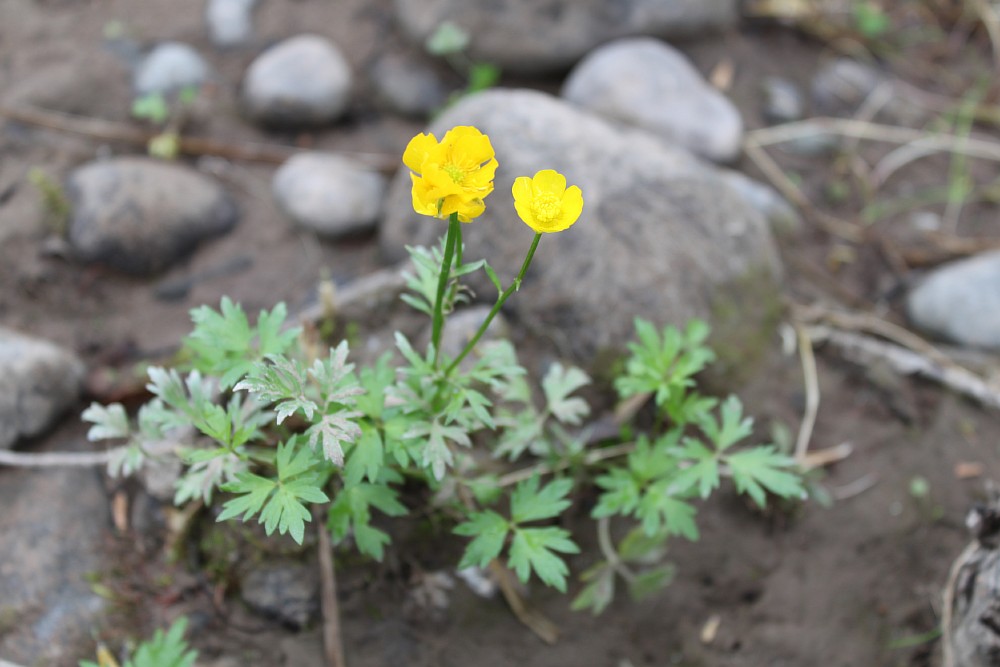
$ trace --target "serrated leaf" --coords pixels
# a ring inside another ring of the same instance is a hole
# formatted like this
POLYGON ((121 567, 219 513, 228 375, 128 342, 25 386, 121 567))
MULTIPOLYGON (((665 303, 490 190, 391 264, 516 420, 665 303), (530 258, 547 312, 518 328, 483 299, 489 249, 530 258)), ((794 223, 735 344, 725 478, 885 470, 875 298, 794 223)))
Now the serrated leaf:
POLYGON ((382 531, 370 526, 371 514, 371 506, 390 516, 400 516, 406 513, 406 509, 397 499, 393 490, 384 483, 372 484, 362 482, 356 486, 345 488, 335 499, 330 507, 328 517, 328 527, 336 540, 343 540, 353 528, 356 544, 361 552, 378 560, 384 556, 384 547, 389 541, 389 537, 382 531))
POLYGON ((247 472, 240 473, 234 482, 223 486, 224 490, 240 495, 227 502, 217 520, 221 521, 241 515, 244 522, 259 512, 258 522, 264 524, 265 531, 269 536, 276 529, 282 534, 289 533, 300 545, 304 537, 304 523, 312 520, 304 502, 319 503, 330 501, 321 488, 321 477, 309 471, 313 463, 311 454, 308 449, 296 446, 296 438, 286 443, 279 444, 275 457, 278 479, 269 479, 247 472))
POLYGON ((738 397, 731 394, 722 404, 719 411, 721 419, 717 421, 710 413, 705 413, 699 423, 702 430, 714 444, 717 450, 723 451, 752 434, 753 421, 751 417, 743 417, 742 404, 738 397))
POLYGON ((87 439, 92 442, 105 439, 126 438, 131 434, 131 426, 124 408, 120 403, 114 403, 106 406, 93 402, 81 415, 82 419, 93 424, 87 432, 87 439))
POLYGON ((190 650, 183 636, 187 625, 187 618, 181 617, 172 625, 166 633, 158 629, 151 640, 141 643, 137 649, 131 660, 125 662, 124 667, 193 667, 198 655, 196 651, 190 650))
POLYGON ((384 451, 381 435, 376 428, 367 423, 362 423, 360 429, 360 436, 356 441, 345 466, 344 473, 345 482, 347 486, 354 486, 358 484, 366 477, 371 482, 376 482, 384 461, 384 451))
POLYGON ((615 584, 615 571, 607 562, 602 561, 585 572, 581 576, 581 580, 589 582, 571 604, 571 608, 576 611, 588 609, 596 616, 602 613, 614 598, 615 584))
POLYGON ((344 466, 344 456, 343 445, 354 442, 362 435, 362 430, 353 419, 362 415, 358 411, 341 411, 331 414, 323 415, 320 420, 312 425, 305 433, 310 448, 315 449, 321 445, 324 458, 337 466, 344 466))
POLYGON ((540 479, 538 475, 535 476, 517 485, 511 495, 511 511, 512 521, 517 524, 556 517, 572 503, 565 498, 572 489, 573 481, 567 478, 554 480, 539 490, 540 479))
POLYGON ((636 515, 647 535, 652 536, 665 531, 671 534, 681 535, 692 541, 696 541, 699 535, 697 526, 694 520, 696 510, 690 503, 670 496, 667 491, 667 481, 652 485, 648 491, 644 493, 636 509, 636 515))
POLYGON ((564 560, 556 553, 579 554, 579 548, 570 538, 570 532, 556 527, 532 528, 520 528, 515 529, 509 555, 508 563, 514 570, 520 580, 526 583, 532 571, 544 583, 555 588, 561 592, 565 592, 568 568, 564 560))
POLYGON ((672 582, 677 570, 671 563, 639 572, 628 584, 630 596, 637 601, 644 599, 660 591, 672 582))
POLYGON ((509 530, 509 525, 506 519, 498 513, 488 510, 471 514, 467 520, 454 528, 453 532, 459 535, 473 538, 466 548, 458 569, 475 566, 484 568, 495 558, 500 554, 509 530))
POLYGON ((590 383, 590 378, 585 372, 578 368, 573 367, 565 368, 558 362, 554 362, 549 368, 541 383, 549 411, 560 421, 566 424, 577 425, 591 412, 589 406, 582 398, 569 396, 576 390, 590 383))
POLYGON ((785 498, 802 496, 804 492, 801 476, 789 471, 795 464, 792 459, 776 452, 773 446, 761 446, 730 454, 725 459, 730 468, 734 482, 739 492, 748 494, 761 508, 766 506, 765 490, 785 498))
POLYGON ((591 514, 592 518, 601 518, 619 514, 626 516, 631 514, 638 505, 642 490, 638 482, 629 471, 621 468, 612 468, 609 472, 596 478, 595 483, 604 490, 591 514))
POLYGON ((233 391, 248 391, 264 404, 275 403, 276 421, 279 425, 288 417, 297 412, 301 412, 306 419, 311 420, 319 407, 307 394, 308 380, 306 376, 307 371, 300 362, 280 356, 270 355, 266 360, 254 363, 246 377, 233 387, 233 391))
POLYGON ((373 366, 365 366, 359 373, 361 386, 365 391, 356 398, 355 406, 367 417, 374 420, 380 419, 385 408, 387 390, 393 383, 395 379, 395 371, 390 364, 391 356, 390 351, 382 354, 373 366))

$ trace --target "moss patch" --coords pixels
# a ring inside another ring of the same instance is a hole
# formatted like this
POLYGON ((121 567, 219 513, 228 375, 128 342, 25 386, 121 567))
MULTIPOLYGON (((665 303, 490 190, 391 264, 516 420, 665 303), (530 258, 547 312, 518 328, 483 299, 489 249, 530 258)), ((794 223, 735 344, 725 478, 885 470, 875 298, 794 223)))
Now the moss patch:
POLYGON ((752 269, 739 278, 717 286, 710 304, 712 332, 707 344, 717 353, 717 361, 708 368, 703 379, 709 386, 731 389, 744 383, 757 367, 768 345, 773 343, 775 330, 784 312, 784 308, 777 280, 767 266, 759 266, 752 269))

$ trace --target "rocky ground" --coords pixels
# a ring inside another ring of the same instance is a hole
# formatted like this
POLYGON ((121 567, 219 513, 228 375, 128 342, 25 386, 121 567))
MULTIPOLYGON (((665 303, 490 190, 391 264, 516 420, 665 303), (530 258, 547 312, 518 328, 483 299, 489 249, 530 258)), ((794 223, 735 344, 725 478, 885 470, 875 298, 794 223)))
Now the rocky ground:
MULTIPOLYGON (((188 310, 230 295, 252 313, 284 300, 293 313, 310 312, 322 282, 355 296, 374 280, 392 303, 405 244, 432 244, 443 228, 413 214, 399 158, 412 135, 472 123, 491 136, 500 165, 489 211, 465 233, 469 256, 486 256, 501 275, 515 274, 532 233, 513 224, 508 194, 514 177, 554 167, 584 190, 586 210, 574 229, 543 241, 524 287, 505 314, 532 372, 565 358, 604 378, 637 316, 679 324, 696 315, 712 321, 722 368, 712 382, 743 395, 760 425, 796 434, 818 400, 809 443, 832 506, 812 502, 760 515, 732 496, 717 499, 701 510, 702 540, 672 547, 679 577, 662 595, 639 604, 620 599, 600 618, 568 611, 566 599, 535 589, 530 597, 562 630, 559 644, 546 646, 516 621, 499 598, 484 599, 457 577, 447 528, 400 523, 384 564, 338 559, 345 646, 350 665, 865 665, 936 665, 942 592, 952 562, 969 540, 963 517, 1000 471, 996 349, 1000 349, 1000 261, 995 202, 995 88, 979 75, 993 65, 983 17, 942 8, 916 11, 911 3, 863 3, 876 19, 814 2, 816 15, 781 16, 730 0, 519 2, 312 0, 3 0, 0 11, 0 454, 92 451, 77 415, 92 401, 143 401, 143 366, 168 361, 189 328, 188 310), (462 56, 434 57, 422 45, 447 18, 471 38, 462 56), (470 62, 491 62, 504 72, 495 89, 457 100, 470 62), (133 118, 133 102, 159 96, 176 112, 161 121, 133 118), (145 156, 149 134, 178 157, 159 161, 145 156), (935 132, 945 148, 928 157, 926 137, 935 132)), ((154 474, 122 483, 95 466, 28 470, 10 465, 0 477, 0 663, 70 665, 93 655, 95 637, 116 646, 186 614, 202 665, 322 665, 314 544, 261 543, 254 532, 187 524, 154 474)), ((364 331, 364 354, 388 348, 384 299, 365 298, 344 311, 364 331)), ((588 566, 587 549, 570 564, 579 572, 588 566)))

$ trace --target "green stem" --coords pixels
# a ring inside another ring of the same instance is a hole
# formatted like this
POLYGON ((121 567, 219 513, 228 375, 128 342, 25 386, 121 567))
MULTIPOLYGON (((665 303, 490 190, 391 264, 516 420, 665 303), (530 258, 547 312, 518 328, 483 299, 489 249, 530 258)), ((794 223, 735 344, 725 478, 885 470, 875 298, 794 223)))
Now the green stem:
POLYGON ((542 235, 541 233, 536 233, 519 273, 511 285, 500 294, 496 302, 473 338, 466 345, 462 351, 445 370, 446 378, 451 373, 475 346, 481 338, 504 303, 514 292, 519 290, 520 285, 532 260, 542 235))
POLYGON ((437 290, 432 320, 432 340, 434 364, 436 367, 439 356, 440 341, 444 318, 443 310, 445 294, 450 276, 450 272, 454 257, 456 243, 461 233, 460 224, 457 213, 452 213, 449 219, 449 224, 441 270, 437 290))

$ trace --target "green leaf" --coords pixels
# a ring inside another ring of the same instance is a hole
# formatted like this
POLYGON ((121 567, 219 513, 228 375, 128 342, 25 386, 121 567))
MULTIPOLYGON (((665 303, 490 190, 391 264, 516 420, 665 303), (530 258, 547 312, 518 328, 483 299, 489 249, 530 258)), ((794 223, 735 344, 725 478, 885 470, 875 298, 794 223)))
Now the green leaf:
POLYGON ((707 498, 714 489, 718 488, 720 481, 719 465, 714 453, 698 441, 688 438, 678 453, 680 459, 689 464, 688 468, 683 468, 673 477, 670 489, 671 495, 682 495, 697 486, 699 495, 703 498, 707 498))
POLYGON ((346 486, 354 486, 359 484, 366 476, 370 482, 375 482, 384 462, 384 452, 381 435, 376 428, 365 422, 360 425, 360 435, 351 451, 344 470, 346 486))
POLYGON ((362 428, 352 419, 362 414, 356 411, 343 411, 323 415, 318 422, 314 423, 305 433, 310 448, 314 449, 321 444, 324 458, 337 466, 343 466, 344 462, 343 444, 355 442, 362 434, 362 428))
POLYGON ((446 442, 451 441, 466 447, 471 446, 471 441, 465 430, 459 427, 443 425, 439 419, 435 419, 429 424, 422 422, 417 424, 401 436, 405 439, 426 437, 421 463, 423 467, 430 468, 435 479, 441 480, 447 468, 454 463, 453 453, 446 442))
POLYGON ((328 517, 328 527, 334 538, 339 541, 345 538, 352 529, 359 551, 378 560, 383 558, 385 545, 389 544, 389 537, 382 531, 370 525, 372 506, 390 516, 400 516, 406 514, 406 507, 399 502, 393 489, 387 485, 387 479, 383 478, 376 484, 362 482, 356 486, 344 488, 337 496, 330 507, 328 517))
POLYGON ((596 478, 595 483, 601 488, 605 490, 600 496, 597 504, 592 511, 592 518, 601 518, 619 514, 625 516, 630 515, 638 505, 642 494, 642 489, 639 483, 629 471, 621 468, 612 468, 609 472, 596 478))
POLYGON ((173 623, 165 635, 161 629, 156 631, 152 639, 140 644, 131 660, 125 662, 124 667, 193 667, 198 653, 190 649, 183 637, 187 626, 187 619, 182 617, 173 623))
POLYGON ((467 546, 459 566, 460 569, 474 566, 485 567, 500 554, 509 530, 509 525, 506 519, 498 513, 488 510, 487 511, 471 513, 468 520, 456 526, 453 532, 459 535, 474 538, 467 546))
POLYGON ((690 540, 694 541, 698 539, 699 534, 694 518, 697 510, 688 502, 669 496, 667 490, 668 482, 665 480, 651 486, 641 499, 636 509, 635 513, 647 535, 653 536, 665 531, 669 533, 683 536, 690 540))
POLYGON ((319 475, 310 471, 314 462, 310 451, 303 447, 296 447, 296 438, 279 445, 275 457, 278 479, 269 479, 247 472, 240 473, 234 482, 223 486, 225 490, 239 495, 226 503, 217 521, 222 521, 241 515, 244 522, 259 512, 258 522, 264 525, 266 534, 271 535, 276 528, 280 534, 290 534, 297 543, 301 544, 304 538, 304 524, 312 519, 304 503, 321 503, 330 501, 321 488, 322 481, 319 475))
POLYGON ((721 422, 717 421, 710 413, 704 413, 699 423, 702 430, 710 439, 718 451, 723 451, 752 434, 753 421, 751 417, 744 418, 742 412, 742 403, 736 395, 730 395, 722 404, 720 410, 721 422))
POLYGON ((391 352, 384 352, 373 366, 366 366, 360 372, 360 383, 365 392, 356 398, 356 407, 367 417, 374 420, 381 419, 385 407, 386 391, 395 381, 395 372, 390 363, 392 356, 391 352))
POLYGON ((671 564, 665 564, 639 573, 628 583, 630 596, 637 601, 644 599, 660 591, 671 583, 676 573, 676 568, 671 564))
POLYGON ((124 408, 119 402, 105 406, 93 402, 81 415, 82 419, 93 424, 87 432, 87 439, 92 442, 105 439, 126 438, 131 434, 131 426, 124 408))
POLYGON ((459 53, 466 49, 470 38, 466 31, 453 22, 447 20, 440 23, 436 29, 427 39, 425 45, 427 51, 433 55, 441 56, 459 53))
POLYGON ((590 377, 584 372, 576 367, 565 368, 558 362, 553 362, 542 381, 542 386, 549 410, 560 422, 572 425, 579 425, 584 418, 590 414, 590 408, 582 398, 569 396, 576 390, 590 383, 590 377))
POLYGON ((218 312, 205 305, 190 312, 195 329, 184 341, 184 349, 191 353, 193 366, 201 372, 220 377, 220 387, 225 390, 236 384, 250 369, 251 363, 270 355, 282 355, 293 344, 300 332, 300 328, 291 328, 281 332, 286 316, 285 304, 279 304, 271 311, 262 310, 258 317, 257 327, 251 327, 245 313, 239 304, 235 304, 227 297, 222 298, 218 312))
POLYGON ((580 578, 585 582, 589 582, 571 604, 571 608, 576 611, 590 609, 594 616, 602 613, 614 598, 615 586, 615 571, 607 562, 603 560, 583 573, 580 578))
POLYGON ((531 478, 517 485, 511 495, 511 511, 512 521, 517 524, 556 517, 572 503, 565 498, 572 489, 573 481, 567 478, 554 480, 539 490, 540 478, 536 475, 531 478))
POLYGON ((532 571, 544 583, 555 588, 561 592, 565 592, 568 568, 565 562, 557 553, 579 554, 579 548, 570 538, 570 532, 556 527, 532 528, 523 528, 517 527, 514 532, 508 563, 514 570, 520 580, 526 583, 532 571))
POLYGON ((728 455, 725 460, 730 468, 734 482, 739 492, 748 494, 761 508, 766 506, 765 490, 785 498, 802 496, 805 492, 801 477, 790 470, 796 465, 791 458, 777 452, 774 447, 768 445, 745 450, 728 455))
POLYGON ((300 411, 307 420, 312 420, 314 413, 320 409, 317 403, 306 394, 309 386, 305 367, 296 360, 291 360, 282 356, 270 355, 267 360, 252 364, 245 378, 233 386, 233 391, 248 391, 264 404, 276 403, 276 421, 279 425, 288 417, 300 411))

